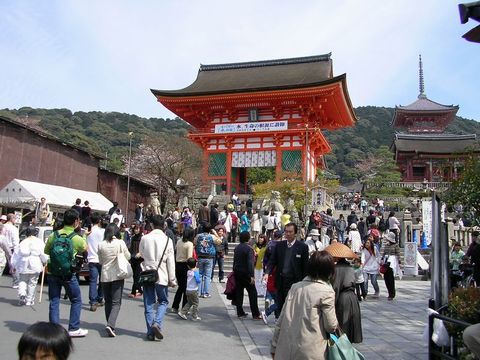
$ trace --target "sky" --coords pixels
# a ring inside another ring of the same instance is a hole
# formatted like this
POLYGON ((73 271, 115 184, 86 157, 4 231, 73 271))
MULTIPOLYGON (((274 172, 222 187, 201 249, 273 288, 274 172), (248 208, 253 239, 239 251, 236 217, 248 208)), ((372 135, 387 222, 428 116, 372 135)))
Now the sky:
POLYGON ((480 121, 480 44, 467 42, 461 36, 479 23, 472 20, 462 26, 457 5, 461 0, 384 1, 331 0, 244 0, 240 1, 218 0, 57 0, 0 0, 0 108, 17 109, 24 106, 39 108, 67 108, 73 111, 114 111, 148 117, 174 118, 173 114, 157 102, 150 89, 170 90, 183 88, 194 82, 200 65, 286 58, 332 53, 334 76, 347 73, 347 85, 354 107, 370 105, 390 107, 411 104, 418 97, 418 55, 422 54, 425 80, 425 92, 429 99, 447 105, 460 105, 459 116, 480 121))

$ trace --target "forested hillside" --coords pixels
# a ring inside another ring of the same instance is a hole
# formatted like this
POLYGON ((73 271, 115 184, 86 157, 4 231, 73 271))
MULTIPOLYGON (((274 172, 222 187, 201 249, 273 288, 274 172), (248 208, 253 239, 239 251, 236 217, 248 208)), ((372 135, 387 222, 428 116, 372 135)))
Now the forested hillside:
MULTIPOLYGON (((133 115, 114 112, 77 112, 73 113, 67 109, 34 109, 25 107, 17 110, 0 109, 0 115, 9 117, 28 125, 47 132, 57 137, 61 140, 81 147, 89 151, 108 157, 107 168, 114 170, 121 170, 122 165, 121 158, 127 153, 129 144, 129 132, 133 132, 132 139, 132 144, 134 151, 147 136, 157 133, 164 133, 174 136, 185 136, 190 126, 180 119, 144 118, 133 115)), ((333 131, 326 131, 325 135, 332 146, 332 152, 326 156, 329 170, 341 176, 342 183, 349 183, 359 176, 354 167, 357 162, 382 145, 390 146, 393 140, 394 131, 390 124, 393 118, 394 108, 368 106, 355 108, 358 119, 356 127, 333 131)), ((475 133, 480 135, 480 123, 457 117, 448 128, 448 132, 459 134, 475 133)))

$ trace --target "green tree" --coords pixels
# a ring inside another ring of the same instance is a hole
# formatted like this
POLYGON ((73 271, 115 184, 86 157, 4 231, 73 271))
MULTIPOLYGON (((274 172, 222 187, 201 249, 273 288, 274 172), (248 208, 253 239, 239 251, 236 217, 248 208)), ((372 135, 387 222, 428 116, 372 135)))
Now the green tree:
POLYGON ((466 162, 464 170, 458 179, 453 182, 451 186, 444 195, 444 200, 448 205, 461 204, 463 207, 465 213, 470 215, 471 218, 478 226, 480 223, 480 159, 476 156, 472 156, 466 162))
POLYGON ((247 174, 248 182, 252 185, 261 184, 265 183, 269 181, 274 181, 275 179, 275 168, 271 167, 259 167, 255 168, 249 168, 248 171, 248 176, 247 174))

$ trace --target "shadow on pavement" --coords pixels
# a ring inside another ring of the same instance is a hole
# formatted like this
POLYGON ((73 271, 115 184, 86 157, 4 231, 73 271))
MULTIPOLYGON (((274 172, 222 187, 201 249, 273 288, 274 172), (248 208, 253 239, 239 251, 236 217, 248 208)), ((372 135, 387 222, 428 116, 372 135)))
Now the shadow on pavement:
POLYGON ((4 321, 6 327, 11 331, 21 333, 25 332, 27 328, 32 324, 30 323, 24 323, 16 321, 12 321, 6 320, 8 321, 4 321))

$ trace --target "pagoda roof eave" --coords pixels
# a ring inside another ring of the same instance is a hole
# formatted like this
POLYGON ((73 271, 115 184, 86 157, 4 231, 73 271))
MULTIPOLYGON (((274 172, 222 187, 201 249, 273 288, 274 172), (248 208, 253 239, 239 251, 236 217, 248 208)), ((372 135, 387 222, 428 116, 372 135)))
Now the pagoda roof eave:
POLYGON ((171 96, 155 95, 158 101, 171 111, 190 124, 195 127, 202 127, 202 121, 190 110, 184 110, 195 105, 206 105, 211 106, 216 103, 220 104, 232 100, 251 101, 257 97, 262 100, 269 98, 273 99, 288 96, 289 92, 293 91, 297 97, 301 96, 302 91, 305 91, 305 96, 309 97, 318 90, 320 92, 327 90, 331 91, 335 98, 338 102, 334 106, 335 111, 339 111, 338 117, 344 119, 343 124, 338 126, 329 127, 325 125, 325 129, 331 129, 348 126, 353 126, 358 119, 354 111, 353 106, 348 91, 346 80, 346 74, 342 74, 325 81, 315 83, 284 87, 270 87, 266 89, 233 92, 229 93, 221 92, 215 92, 215 94, 209 94, 190 96, 171 96))
POLYGON ((301 89, 333 84, 337 82, 346 80, 346 73, 340 75, 323 81, 307 83, 270 86, 259 87, 240 89, 233 89, 209 91, 191 93, 189 92, 181 92, 181 90, 160 90, 150 89, 153 95, 157 97, 171 98, 184 97, 193 97, 208 96, 232 94, 250 93, 270 91, 281 90, 301 89))

